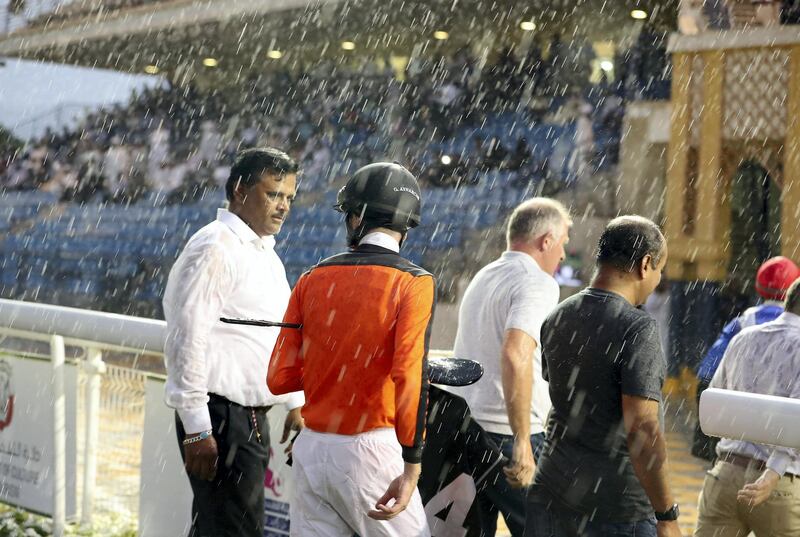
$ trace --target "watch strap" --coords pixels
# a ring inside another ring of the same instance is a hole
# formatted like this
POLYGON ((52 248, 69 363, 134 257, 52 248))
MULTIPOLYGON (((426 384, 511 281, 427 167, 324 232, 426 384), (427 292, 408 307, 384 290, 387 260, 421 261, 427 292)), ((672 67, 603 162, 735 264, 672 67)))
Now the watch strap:
POLYGON ((662 512, 655 512, 655 517, 657 521, 674 521, 678 519, 679 515, 679 507, 677 503, 670 508, 666 511, 662 512))

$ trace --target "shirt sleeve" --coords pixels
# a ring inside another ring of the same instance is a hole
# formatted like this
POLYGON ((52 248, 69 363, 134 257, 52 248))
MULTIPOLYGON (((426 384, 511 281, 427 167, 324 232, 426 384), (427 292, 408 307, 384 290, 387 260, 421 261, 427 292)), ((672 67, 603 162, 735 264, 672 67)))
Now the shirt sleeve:
POLYGON ((184 251, 170 274, 164 301, 164 308, 167 325, 165 345, 165 363, 167 371, 166 392, 166 403, 177 411, 186 432, 190 434, 212 429, 207 405, 208 400, 206 352, 209 333, 220 315, 224 301, 234 287, 235 277, 234 268, 227 258, 223 248, 214 244, 203 247, 193 247, 190 243, 184 251))
MULTIPOLYGON (((766 467, 774 471, 780 475, 784 475, 791 464, 796 465, 800 459, 800 450, 787 447, 777 446, 763 446, 770 454, 766 463, 766 467)), ((788 386, 789 390, 774 390, 781 396, 785 396, 794 399, 800 399, 800 371, 790 365, 797 362, 794 360, 788 360, 784 359, 787 367, 779 369, 772 374, 779 380, 774 384, 788 386)), ((796 351, 797 347, 793 346, 785 351, 785 353, 780 353, 784 356, 792 356, 792 351, 796 351)), ((750 352, 748 358, 752 361, 754 353, 750 352)))
POLYGON ((523 331, 535 340, 538 346, 541 347, 541 327, 547 317, 558 304, 560 290, 556 281, 550 278, 544 279, 539 282, 525 282, 515 286, 511 292, 511 300, 509 312, 504 330, 515 329, 523 331))
POLYGON ((781 476, 786 472, 791 463, 798 461, 798 451, 790 448, 780 447, 772 447, 773 450, 765 464, 768 469, 772 470, 781 476))
POLYGON ((550 316, 542 324, 542 338, 543 342, 540 348, 541 350, 542 379, 549 383, 549 368, 547 359, 549 344, 551 336, 550 325, 550 316))
POLYGON ((395 346, 391 374, 395 387, 395 428, 398 440, 402 447, 402 454, 404 461, 418 464, 421 460, 424 440, 429 381, 428 377, 427 356, 435 297, 435 284, 432 276, 421 276, 413 278, 401 299, 395 333, 395 346))
POLYGON ((284 403, 288 411, 298 408, 304 407, 305 401, 304 392, 300 391, 296 391, 288 394, 284 403))
POLYGON ((657 324, 654 319, 648 317, 635 323, 627 333, 622 343, 619 361, 619 372, 621 384, 621 390, 624 395, 637 396, 657 401, 661 401, 661 392, 666 371, 666 365, 661 347, 657 324))
MULTIPOLYGON (((303 329, 281 328, 280 332, 271 357, 266 381, 268 389, 275 395, 285 394, 303 391, 303 379, 304 359, 302 351, 303 337, 303 329)), ((302 295, 305 279, 305 275, 300 278, 291 295, 283 321, 287 323, 303 324, 302 295)), ((303 405, 303 403, 297 404, 299 400, 296 393, 286 403, 288 409, 296 408, 303 405)))

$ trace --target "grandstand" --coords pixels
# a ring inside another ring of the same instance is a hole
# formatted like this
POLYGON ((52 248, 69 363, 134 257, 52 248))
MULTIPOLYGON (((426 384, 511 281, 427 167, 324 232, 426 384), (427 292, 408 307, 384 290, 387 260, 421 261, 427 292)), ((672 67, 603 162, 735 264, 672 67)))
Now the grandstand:
MULTIPOLYGON (((581 85, 561 88, 557 62, 561 44, 551 43, 547 67, 502 55, 478 72, 476 58, 459 51, 449 58, 438 53, 418 58, 402 73, 364 67, 371 56, 338 68, 323 63, 310 69, 252 70, 239 84, 223 86, 215 78, 141 92, 127 106, 91 112, 77 129, 52 132, 17 149, 6 149, 0 184, 5 185, 2 201, 9 213, 0 296, 160 317, 160 291, 170 267, 185 240, 211 218, 223 200, 220 188, 236 150, 263 142, 284 147, 304 163, 297 206, 278 239, 291 284, 307 267, 342 248, 340 224, 329 208, 338 184, 358 167, 376 159, 400 160, 421 176, 426 184, 423 225, 409 237, 408 256, 439 274, 442 297, 453 301, 458 279, 480 264, 487 254, 469 255, 467 244, 489 237, 511 207, 534 192, 554 193, 575 188, 576 182, 591 183, 594 174, 613 174, 618 158, 624 100, 638 91, 658 92, 668 80, 659 73, 644 82, 636 76, 631 84, 602 82, 590 85, 588 70, 581 85), (541 81, 520 94, 512 84, 525 85, 525 74, 541 81), (457 86, 454 100, 441 100, 442 87, 457 86), (467 269, 454 275, 453 265, 467 269)), ((52 15, 64 24, 66 10, 52 15)))
MULTIPOLYGON (((51 193, 28 191, 6 193, 2 198, 4 239, 1 245, 3 256, 0 283, 4 297, 139 315, 160 317, 160 299, 169 269, 188 238, 215 217, 215 208, 224 205, 222 189, 211 189, 199 201, 175 206, 159 205, 164 196, 154 193, 134 204, 126 205, 98 202, 84 204, 62 203, 51 193)), ((470 260, 461 249, 467 238, 493 226, 512 208, 532 192, 528 189, 508 186, 509 174, 499 172, 482 177, 478 185, 456 189, 432 189, 426 192, 422 226, 410 235, 406 253, 410 259, 424 266, 444 266, 470 260), (480 205, 471 205, 480 198, 480 205)), ((344 233, 340 215, 332 210, 336 190, 329 190, 320 203, 296 206, 280 235, 279 249, 291 284, 306 269, 320 260, 344 249, 344 233)))

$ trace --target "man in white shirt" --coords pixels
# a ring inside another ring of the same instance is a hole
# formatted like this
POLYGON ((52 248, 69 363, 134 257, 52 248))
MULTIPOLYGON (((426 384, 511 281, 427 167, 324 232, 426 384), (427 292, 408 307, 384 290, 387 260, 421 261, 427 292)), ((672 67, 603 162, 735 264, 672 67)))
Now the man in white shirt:
MULTIPOLYGON (((717 460, 713 468, 707 473, 699 501, 698 524, 695 537, 725 537, 744 536, 752 532, 757 536, 800 536, 800 451, 791 448, 763 445, 736 439, 722 438, 716 448, 717 460)), ((783 397, 800 398, 800 279, 796 279, 786 293, 785 310, 776 320, 746 328, 733 338, 711 382, 709 387, 783 397)))
POLYGON ((452 390, 467 401, 474 417, 495 441, 511 462, 505 470, 508 482, 493 483, 479 493, 483 536, 495 535, 498 512, 502 513, 513 536, 523 535, 525 517, 525 488, 531 484, 535 468, 534 453, 543 443, 546 418, 551 406, 547 384, 542 378, 540 332, 542 323, 559 301, 559 287, 553 276, 564 257, 571 219, 565 207, 557 201, 545 198, 534 198, 519 205, 510 216, 507 232, 507 249, 502 256, 479 271, 466 290, 459 310, 459 324, 454 349, 455 356, 482 362, 485 372, 482 379, 474 385, 452 390))
POLYGON ((291 430, 303 427, 299 411, 304 402, 302 391, 278 397, 268 392, 265 382, 269 360, 279 332, 278 328, 259 328, 221 323, 220 317, 267 319, 281 321, 291 292, 283 266, 274 249, 274 235, 279 232, 295 197, 297 163, 282 151, 269 148, 243 150, 237 157, 225 187, 230 210, 219 209, 217 219, 197 232, 189 241, 170 272, 163 302, 167 326, 165 357, 167 370, 166 403, 176 409, 177 432, 186 468, 194 494, 191 537, 262 536, 264 525, 264 481, 269 451, 267 412, 273 404, 284 403, 289 410, 282 442, 287 439, 291 430))

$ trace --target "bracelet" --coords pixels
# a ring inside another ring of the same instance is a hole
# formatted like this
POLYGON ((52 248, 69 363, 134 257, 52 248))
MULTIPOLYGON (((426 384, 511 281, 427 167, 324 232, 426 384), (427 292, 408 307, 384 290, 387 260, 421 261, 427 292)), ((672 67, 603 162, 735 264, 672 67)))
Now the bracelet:
POLYGON ((213 432, 212 430, 208 430, 200 433, 198 436, 184 439, 182 442, 183 445, 187 445, 202 441, 212 436, 213 432))

